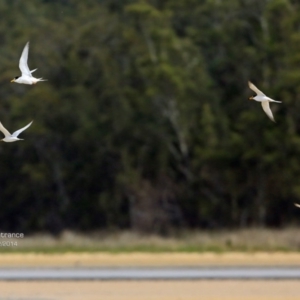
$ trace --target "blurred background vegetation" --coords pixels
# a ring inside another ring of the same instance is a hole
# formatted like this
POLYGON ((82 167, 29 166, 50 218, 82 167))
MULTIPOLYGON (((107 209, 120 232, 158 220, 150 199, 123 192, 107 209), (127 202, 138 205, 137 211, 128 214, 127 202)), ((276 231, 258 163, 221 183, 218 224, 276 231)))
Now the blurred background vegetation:
POLYGON ((0 6, 0 120, 9 130, 14 131, 34 120, 32 126, 22 134, 24 141, 10 144, 0 143, 0 230, 29 233, 46 232, 58 234, 64 230, 84 231, 103 230, 129 230, 167 235, 179 229, 203 229, 292 226, 299 223, 299 211, 292 204, 300 201, 300 2, 290 0, 235 0, 229 1, 207 0, 34 0, 30 1, 2 0, 0 6), (12 78, 19 75, 18 61, 26 41, 30 41, 29 64, 30 69, 38 68, 34 76, 49 79, 34 86, 28 86, 8 83, 12 78), (283 100, 283 104, 271 105, 277 124, 271 122, 257 103, 246 100, 254 93, 246 86, 249 79, 274 99, 283 100))

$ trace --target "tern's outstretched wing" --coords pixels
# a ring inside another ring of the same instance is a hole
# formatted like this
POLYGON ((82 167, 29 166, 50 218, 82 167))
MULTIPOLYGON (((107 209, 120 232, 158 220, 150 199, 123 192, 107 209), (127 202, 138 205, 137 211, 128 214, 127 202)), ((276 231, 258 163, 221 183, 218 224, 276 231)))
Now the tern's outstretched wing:
POLYGON ((265 101, 261 102, 262 107, 265 112, 270 119, 274 122, 275 122, 272 112, 269 105, 269 101, 265 101))
POLYGON ((22 128, 16 131, 12 134, 12 137, 18 137, 18 136, 21 132, 25 130, 31 125, 33 121, 32 120, 29 124, 22 128))
POLYGON ((249 81, 248 80, 248 85, 250 89, 254 91, 257 95, 262 95, 260 96, 265 95, 264 93, 257 88, 254 84, 249 81))
POLYGON ((29 46, 29 42, 27 42, 22 52, 22 54, 19 61, 19 67, 21 71, 22 75, 30 76, 31 77, 32 75, 27 63, 28 58, 29 46))
POLYGON ((11 135, 7 129, 3 126, 1 122, 0 123, 0 131, 6 136, 4 137, 8 137, 11 136, 11 135))

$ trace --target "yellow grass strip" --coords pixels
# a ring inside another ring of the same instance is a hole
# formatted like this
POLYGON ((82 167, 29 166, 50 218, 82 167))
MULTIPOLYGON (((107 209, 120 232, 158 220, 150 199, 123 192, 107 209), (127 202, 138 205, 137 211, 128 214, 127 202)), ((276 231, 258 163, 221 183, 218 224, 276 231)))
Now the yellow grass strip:
POLYGON ((103 281, 87 281, 63 282, 59 281, 45 282, 40 281, 36 282, 0 282, 1 299, 26 299, 39 300, 43 299, 60 300, 99 300, 99 299, 112 300, 198 300, 202 299, 207 300, 300 300, 299 281, 235 281, 231 280, 219 281, 218 280, 208 281, 202 281, 144 281, 140 282, 130 281, 115 281, 111 282, 103 281))
POLYGON ((100 267, 115 266, 227 266, 268 265, 277 266, 287 265, 300 266, 300 253, 287 252, 275 252, 267 253, 263 252, 251 253, 236 252, 236 253, 150 253, 113 253, 72 253, 54 254, 32 253, 0 253, 0 267, 20 267, 51 266, 55 267, 72 266, 100 267))

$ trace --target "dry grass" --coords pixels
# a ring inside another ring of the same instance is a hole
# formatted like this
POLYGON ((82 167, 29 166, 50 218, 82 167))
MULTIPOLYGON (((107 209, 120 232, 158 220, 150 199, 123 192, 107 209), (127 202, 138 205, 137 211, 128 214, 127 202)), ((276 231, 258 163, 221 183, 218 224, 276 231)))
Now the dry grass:
POLYGON ((103 282, 91 281, 45 282, 41 281, 31 282, 0 282, 1 299, 22 300, 20 299, 43 300, 97 300, 101 299, 110 300, 198 300, 200 299, 211 300, 300 300, 299 281, 235 281, 231 280, 225 281, 204 281, 144 281, 140 282, 132 281, 101 281, 103 282))
POLYGON ((260 251, 291 251, 295 252, 300 250, 300 240, 299 229, 295 228, 281 229, 283 230, 259 229, 249 229, 226 231, 209 231, 183 232, 171 237, 164 237, 153 235, 143 235, 136 233, 129 232, 81 234, 70 232, 64 232, 58 239, 48 235, 43 235, 27 236, 23 239, 16 240, 0 238, 0 242, 9 241, 17 241, 18 246, 0 247, 0 251, 5 252, 27 252, 31 251, 44 252, 96 252, 100 251, 107 252, 208 252, 247 251, 245 252, 260 251))

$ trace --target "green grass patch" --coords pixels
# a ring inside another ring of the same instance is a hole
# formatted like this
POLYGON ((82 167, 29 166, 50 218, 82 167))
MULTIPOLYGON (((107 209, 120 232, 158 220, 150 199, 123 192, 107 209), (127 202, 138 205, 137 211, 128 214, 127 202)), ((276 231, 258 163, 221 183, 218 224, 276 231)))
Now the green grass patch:
POLYGON ((181 232, 169 237, 163 237, 155 235, 147 235, 129 232, 99 233, 82 234, 71 232, 64 232, 61 236, 57 237, 42 234, 31 236, 26 236, 22 239, 1 239, 0 243, 7 242, 17 242, 17 246, 0 246, 0 253, 26 252, 49 253, 82 252, 104 252, 115 253, 148 252, 158 253, 169 252, 187 252, 191 253, 212 252, 218 253, 235 251, 244 252, 248 252, 267 251, 272 252, 279 251, 283 252, 296 251, 300 251, 300 238, 297 228, 289 228, 280 230, 262 229, 247 229, 231 231, 205 231, 181 232))

